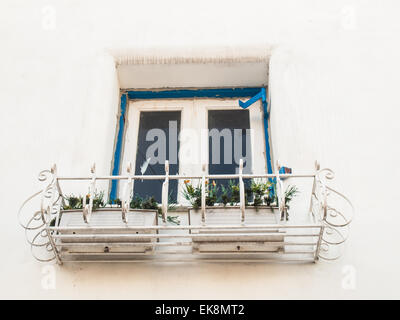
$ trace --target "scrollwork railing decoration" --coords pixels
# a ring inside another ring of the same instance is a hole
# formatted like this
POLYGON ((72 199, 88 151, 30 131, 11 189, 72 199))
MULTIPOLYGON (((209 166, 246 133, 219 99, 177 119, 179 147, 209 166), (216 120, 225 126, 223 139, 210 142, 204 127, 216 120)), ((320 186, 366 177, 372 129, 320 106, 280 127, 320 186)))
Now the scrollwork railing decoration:
POLYGON ((333 170, 325 168, 320 169, 318 164, 315 179, 315 187, 313 193, 312 199, 314 199, 312 208, 317 208, 313 213, 319 210, 319 220, 323 223, 324 227, 321 237, 321 242, 320 249, 318 253, 318 257, 325 260, 336 260, 343 254, 343 245, 347 239, 349 226, 353 219, 354 215, 354 208, 350 200, 345 196, 328 185, 328 181, 332 180, 335 176, 333 170))
POLYGON ((18 212, 18 220, 20 225, 24 228, 27 241, 31 247, 31 251, 35 259, 42 262, 47 262, 55 260, 60 263, 57 250, 53 239, 49 227, 57 224, 57 220, 62 198, 59 189, 58 183, 56 177, 56 167, 55 165, 49 170, 44 170, 39 173, 38 180, 44 184, 42 190, 36 192, 23 202, 18 212), (29 203, 33 202, 35 200, 40 200, 40 210, 29 211, 27 207, 29 203))

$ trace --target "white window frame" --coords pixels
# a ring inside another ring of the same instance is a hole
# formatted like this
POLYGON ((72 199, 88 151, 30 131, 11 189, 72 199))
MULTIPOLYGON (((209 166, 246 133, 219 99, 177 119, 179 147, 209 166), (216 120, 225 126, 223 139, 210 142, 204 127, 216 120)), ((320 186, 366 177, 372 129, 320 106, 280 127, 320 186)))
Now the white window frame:
MULTIPOLYGON (((179 174, 189 176, 202 174, 202 163, 206 163, 206 174, 208 174, 208 135, 204 135, 205 130, 208 130, 208 110, 240 110, 238 103, 238 99, 213 99, 192 98, 190 99, 160 99, 138 100, 129 100, 127 108, 127 117, 122 156, 122 169, 121 174, 124 174, 129 161, 134 169, 136 165, 137 142, 140 122, 140 113, 152 111, 156 112, 161 111, 181 111, 180 132, 188 128, 193 129, 198 133, 199 143, 190 142, 192 148, 197 144, 197 154, 199 157, 198 163, 189 165, 185 163, 181 150, 185 142, 180 141, 179 160, 179 174)), ((263 110, 261 101, 257 101, 248 109, 249 113, 251 134, 252 173, 267 173, 264 127, 263 124, 263 110), (262 147, 258 146, 262 141, 262 147)), ((180 191, 183 183, 180 179, 178 186, 178 203, 186 205, 187 201, 182 196, 180 191)), ((119 190, 123 190, 122 186, 119 190)))

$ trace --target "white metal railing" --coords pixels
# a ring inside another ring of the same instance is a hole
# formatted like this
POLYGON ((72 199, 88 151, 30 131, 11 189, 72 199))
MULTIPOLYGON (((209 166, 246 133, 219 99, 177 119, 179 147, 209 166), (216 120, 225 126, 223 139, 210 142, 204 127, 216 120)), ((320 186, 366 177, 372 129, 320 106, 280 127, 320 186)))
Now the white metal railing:
MULTIPOLYGON (((332 260, 336 259, 341 255, 332 253, 332 248, 342 245, 347 238, 348 230, 354 211, 352 204, 347 198, 327 185, 327 181, 334 178, 331 169, 321 169, 317 163, 314 172, 302 174, 280 174, 278 161, 274 174, 243 174, 243 160, 240 160, 239 174, 213 175, 206 174, 206 166, 202 165, 202 174, 190 176, 180 175, 169 175, 169 163, 165 162, 165 175, 134 175, 129 163, 126 175, 112 176, 97 176, 95 165, 92 166, 90 175, 85 177, 70 177, 58 176, 55 164, 50 170, 43 170, 39 175, 39 180, 44 183, 43 189, 29 197, 22 205, 18 213, 21 226, 26 230, 28 242, 31 246, 33 254, 39 261, 50 261, 55 259, 60 264, 72 257, 64 253, 65 242, 69 240, 68 247, 82 247, 91 244, 107 248, 110 243, 117 244, 121 246, 155 248, 149 256, 147 250, 143 255, 134 254, 130 251, 112 255, 105 251, 100 260, 109 260, 108 257, 113 256, 125 261, 128 256, 130 261, 151 261, 166 254, 182 254, 182 252, 160 250, 164 247, 192 247, 194 243, 200 239, 212 242, 216 239, 225 243, 237 243, 253 239, 266 247, 275 247, 279 244, 278 252, 246 252, 242 255, 246 261, 269 261, 278 257, 294 255, 301 256, 296 261, 305 259, 301 255, 309 254, 312 262, 319 259, 332 260), (201 183, 201 225, 167 225, 168 201, 168 190, 169 180, 199 179, 201 183), (239 179, 239 200, 240 224, 236 225, 229 224, 216 226, 207 224, 206 179, 239 179), (246 222, 245 189, 243 179, 253 179, 255 178, 274 178, 276 183, 277 209, 282 220, 275 224, 259 224, 251 225, 246 222), (132 199, 134 180, 163 180, 161 210, 162 225, 144 226, 131 226, 128 218, 138 210, 131 210, 130 205, 132 199), (122 192, 121 207, 109 210, 120 212, 122 226, 111 225, 98 227, 91 225, 94 196, 97 182, 103 180, 127 180, 122 192), (286 210, 282 178, 295 178, 313 178, 309 210, 313 222, 308 224, 286 224, 286 210), (67 227, 59 226, 64 198, 59 181, 89 181, 89 199, 83 196, 82 211, 83 226, 67 227), (40 196, 40 210, 36 211, 23 219, 22 214, 27 203, 40 196), (328 198, 336 196, 347 205, 350 212, 338 209, 328 198), (42 249, 48 256, 44 258, 38 256, 36 251, 42 249), (309 250, 288 250, 297 247, 309 248, 309 250), (276 236, 277 241, 264 240, 276 236), (256 256, 258 259, 250 259, 249 256, 256 256), (90 230, 89 234, 81 232, 90 230), (138 240, 147 242, 143 244, 138 240), (232 240, 235 236, 238 240, 232 240)), ((209 261, 221 261, 208 251, 209 261)), ((89 261, 91 255, 82 253, 79 258, 86 257, 89 261)), ((183 253, 193 256, 194 249, 183 253)), ((225 259, 230 254, 225 252, 225 259)), ((185 261, 180 257, 178 261, 185 261)))

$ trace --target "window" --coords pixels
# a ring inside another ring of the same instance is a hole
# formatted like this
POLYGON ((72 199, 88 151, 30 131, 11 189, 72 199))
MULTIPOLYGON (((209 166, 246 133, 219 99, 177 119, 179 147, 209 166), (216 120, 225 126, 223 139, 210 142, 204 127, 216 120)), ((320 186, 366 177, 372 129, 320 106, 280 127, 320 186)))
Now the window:
MULTIPOLYGON (((208 147, 209 153, 208 170, 209 174, 234 174, 238 173, 239 162, 242 158, 244 162, 243 173, 251 173, 252 164, 250 126, 249 110, 238 109, 234 110, 208 110, 208 122, 209 138, 208 147)), ((217 181, 217 184, 228 186, 229 180, 227 179, 217 181)))
MULTIPOLYGON (((257 101, 249 109, 241 109, 238 105, 238 98, 213 99, 205 98, 155 99, 132 100, 128 101, 121 170, 125 173, 127 165, 130 161, 137 175, 142 174, 142 168, 146 169, 144 175, 164 174, 164 160, 170 160, 170 175, 178 174, 189 176, 202 175, 202 163, 208 164, 206 169, 209 174, 237 173, 240 157, 244 160, 244 173, 261 172, 267 172, 263 109, 261 101, 257 101), (159 153, 160 141, 165 141, 165 155, 159 153), (171 148, 172 141, 176 144, 176 148, 171 148), (143 166, 148 162, 147 169, 143 166)), ((154 195, 157 201, 161 201, 161 187, 162 181, 143 180, 134 184, 134 192, 142 197, 154 195)), ((170 180, 169 191, 171 199, 183 204, 186 203, 179 191, 183 181, 170 180)), ((219 182, 226 184, 228 180, 219 182)))
MULTIPOLYGON (((179 162, 178 158, 180 121, 181 116, 179 111, 157 111, 153 112, 147 111, 142 111, 140 115, 135 164, 135 175, 161 175, 165 174, 165 170, 164 166, 165 160, 169 160, 169 173, 172 175, 178 174, 179 162)), ((157 201, 161 203, 161 187, 164 180, 140 180, 135 181, 134 192, 142 198, 154 196, 157 201)), ((169 184, 169 193, 172 201, 176 201, 177 197, 177 180, 172 180, 169 184)))
POLYGON ((238 110, 212 110, 208 111, 209 148, 209 174, 221 174, 236 173, 240 159, 244 159, 244 171, 251 172, 251 147, 249 111, 237 109, 238 110))

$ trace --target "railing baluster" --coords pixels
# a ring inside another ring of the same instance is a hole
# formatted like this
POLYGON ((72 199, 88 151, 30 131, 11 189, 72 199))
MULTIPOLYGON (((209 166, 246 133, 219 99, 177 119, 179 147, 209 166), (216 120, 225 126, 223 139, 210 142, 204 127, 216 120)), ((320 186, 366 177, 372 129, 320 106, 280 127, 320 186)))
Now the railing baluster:
POLYGON ((203 164, 202 167, 202 173, 201 188, 202 192, 201 193, 201 217, 202 223, 205 223, 206 199, 206 186, 205 188, 206 177, 205 173, 206 169, 206 164, 203 164))
POLYGON ((165 162, 165 181, 163 182, 162 189, 162 219, 165 224, 166 222, 166 217, 168 209, 168 198, 169 178, 169 162, 167 159, 165 162))
POLYGON ((243 224, 245 220, 245 190, 243 180, 243 159, 240 159, 239 168, 239 187, 240 203, 241 221, 243 224))
POLYGON ((281 217, 281 222, 283 217, 283 221, 286 222, 286 218, 285 201, 283 194, 283 184, 281 179, 280 178, 279 169, 280 171, 280 165, 278 160, 277 159, 275 168, 276 182, 277 194, 278 206, 281 217))
POLYGON ((128 222, 128 214, 130 210, 130 205, 131 199, 133 195, 133 180, 132 178, 133 174, 132 169, 132 165, 129 161, 129 163, 127 167, 128 177, 128 181, 126 185, 125 185, 122 203, 121 206, 121 213, 123 222, 127 224, 128 222))
POLYGON ((89 187, 89 204, 86 204, 86 195, 82 198, 83 206, 82 204, 83 210, 83 219, 85 223, 89 224, 93 208, 93 201, 95 189, 96 178, 96 174, 95 163, 94 163, 91 168, 91 172, 92 176, 91 181, 89 187))

